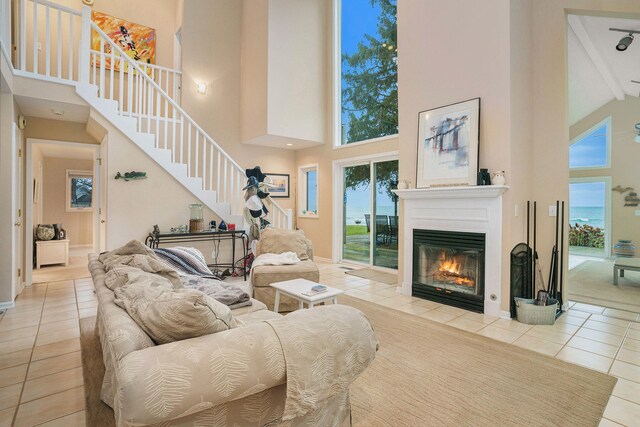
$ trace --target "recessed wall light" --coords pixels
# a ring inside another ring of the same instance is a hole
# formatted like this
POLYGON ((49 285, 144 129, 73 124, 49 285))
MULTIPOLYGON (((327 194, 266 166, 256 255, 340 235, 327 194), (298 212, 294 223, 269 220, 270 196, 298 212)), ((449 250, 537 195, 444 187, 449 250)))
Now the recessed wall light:
POLYGON ((57 109, 52 109, 51 112, 56 116, 63 116, 65 111, 57 109))
POLYGON ((207 88, 207 84, 204 82, 199 82, 196 84, 197 88, 197 92, 200 94, 206 94, 207 88))
POLYGON ((295 144, 291 143, 286 143, 286 146, 292 146, 295 144))

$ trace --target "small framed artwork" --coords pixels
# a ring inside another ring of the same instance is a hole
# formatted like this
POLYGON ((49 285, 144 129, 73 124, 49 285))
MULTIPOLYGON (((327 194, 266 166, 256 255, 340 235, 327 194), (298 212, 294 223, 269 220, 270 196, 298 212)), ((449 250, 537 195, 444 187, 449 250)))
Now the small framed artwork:
POLYGON ((273 198, 290 198, 290 174, 264 173, 269 180, 272 186, 269 191, 270 196, 273 198))
POLYGON ((480 98, 470 100, 429 110, 419 112, 417 171, 416 188, 426 188, 434 186, 460 186, 477 184, 480 110, 480 98))

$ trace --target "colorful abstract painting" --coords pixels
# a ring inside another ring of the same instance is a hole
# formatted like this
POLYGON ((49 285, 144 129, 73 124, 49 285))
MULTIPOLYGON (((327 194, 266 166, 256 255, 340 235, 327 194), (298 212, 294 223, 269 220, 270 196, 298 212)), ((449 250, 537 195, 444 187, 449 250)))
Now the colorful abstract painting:
MULTIPOLYGON (((92 11, 92 19, 101 30, 132 59, 141 62, 151 64, 155 64, 156 49, 156 33, 155 29, 123 20, 101 12, 92 11)), ((100 51, 100 39, 99 35, 96 31, 92 31, 91 44, 92 51, 100 51)), ((112 69, 111 57, 105 57, 105 69, 112 69)), ((105 43, 103 47, 105 54, 111 55, 111 46, 105 43)), ((93 58, 97 67, 101 66, 99 55, 93 58)), ((114 70, 119 71, 120 65, 120 61, 116 60, 114 70)))

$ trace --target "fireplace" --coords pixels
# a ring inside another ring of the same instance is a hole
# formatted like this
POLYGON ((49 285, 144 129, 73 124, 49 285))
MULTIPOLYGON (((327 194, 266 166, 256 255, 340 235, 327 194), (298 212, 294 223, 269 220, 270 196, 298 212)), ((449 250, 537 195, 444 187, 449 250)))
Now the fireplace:
POLYGON ((414 296, 482 313, 484 312, 485 244, 485 233, 480 233, 434 230, 413 229, 413 271, 412 292, 414 296))

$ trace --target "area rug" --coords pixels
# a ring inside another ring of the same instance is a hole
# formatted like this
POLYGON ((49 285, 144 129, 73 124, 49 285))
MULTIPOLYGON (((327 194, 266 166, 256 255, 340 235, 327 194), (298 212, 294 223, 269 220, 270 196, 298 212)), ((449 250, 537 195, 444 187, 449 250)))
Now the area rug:
POLYGON ((86 426, 116 427, 113 409, 100 400, 102 381, 105 371, 102 355, 102 351, 98 335, 95 330, 96 321, 96 317, 89 317, 80 319, 80 330, 81 352, 83 372, 85 399, 86 426))
POLYGON ((619 279, 618 287, 613 285, 613 261, 598 261, 588 260, 569 271, 567 282, 567 292, 564 299, 635 312, 640 312, 640 272, 625 271, 625 277, 619 279))
MULTIPOLYGON (((358 308, 366 314, 373 324, 380 347, 373 363, 350 387, 353 425, 358 427, 399 426, 597 426, 616 382, 614 377, 574 365, 514 346, 347 296, 341 296, 340 302, 358 308)), ((81 319, 81 337, 87 417, 87 425, 114 426, 113 412, 99 400, 100 386, 104 370, 99 342, 94 332, 95 318, 81 319)))
POLYGON ((352 385, 351 392, 354 425, 362 426, 597 426, 616 382, 613 377, 514 346, 347 296, 341 296, 340 302, 360 309, 368 316, 374 327, 380 346, 374 362, 352 385))
POLYGON ((363 278, 380 282, 394 285, 398 283, 398 278, 397 274, 392 274, 383 272, 369 268, 365 268, 363 269, 345 271, 345 274, 347 274, 363 278))

